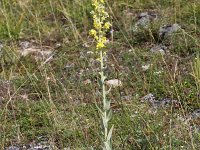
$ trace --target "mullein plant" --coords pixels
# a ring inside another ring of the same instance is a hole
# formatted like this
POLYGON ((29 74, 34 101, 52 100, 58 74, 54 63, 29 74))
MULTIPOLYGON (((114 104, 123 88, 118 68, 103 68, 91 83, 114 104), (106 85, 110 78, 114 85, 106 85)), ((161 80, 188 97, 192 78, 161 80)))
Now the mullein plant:
POLYGON ((95 50, 98 55, 99 56, 97 60, 99 60, 101 65, 100 64, 101 69, 99 73, 101 78, 101 84, 100 84, 102 89, 101 96, 102 94, 103 107, 101 108, 97 106, 98 109, 100 113, 102 120, 102 130, 103 135, 102 139, 103 143, 103 150, 112 150, 112 134, 113 126, 110 128, 109 129, 108 123, 110 120, 112 115, 112 111, 110 105, 111 101, 107 99, 107 95, 109 92, 109 90, 106 90, 105 81, 106 77, 104 74, 104 59, 106 55, 106 50, 105 45, 107 40, 106 37, 106 32, 110 29, 111 25, 110 22, 106 21, 107 20, 109 16, 105 9, 105 0, 92 0, 93 10, 91 13, 93 18, 93 29, 91 29, 89 33, 94 39, 96 43, 96 48, 95 50))

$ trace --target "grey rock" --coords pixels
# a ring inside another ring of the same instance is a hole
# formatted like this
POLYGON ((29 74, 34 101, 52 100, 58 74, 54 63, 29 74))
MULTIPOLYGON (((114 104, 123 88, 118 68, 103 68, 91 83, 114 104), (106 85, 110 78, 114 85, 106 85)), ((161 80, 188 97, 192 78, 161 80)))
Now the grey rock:
POLYGON ((140 25, 144 27, 148 25, 150 21, 150 20, 149 16, 147 12, 143 12, 145 13, 141 13, 138 18, 139 18, 139 19, 136 24, 136 25, 140 25))
POLYGON ((130 101, 132 97, 131 95, 126 95, 128 96, 122 96, 121 99, 125 101, 130 101))
POLYGON ((173 107, 178 108, 176 107, 180 107, 181 104, 179 104, 181 103, 176 100, 174 100, 167 98, 165 98, 160 101, 160 106, 163 108, 168 107, 173 105, 173 107))
POLYGON ((29 148, 26 150, 51 150, 55 149, 53 143, 51 143, 47 140, 50 140, 48 138, 44 136, 39 136, 41 137, 37 137, 37 141, 34 141, 29 144, 29 148))
POLYGON ((191 114, 191 118, 194 119, 200 118, 200 109, 198 109, 194 110, 191 114))
POLYGON ((157 18, 157 14, 148 12, 143 12, 141 13, 140 13, 138 17, 138 21, 136 22, 136 26, 138 26, 147 27, 151 21, 158 19, 157 18))
POLYGON ((0 43, 0 51, 1 51, 3 47, 3 43, 1 41, 0 43))
POLYGON ((192 120, 199 119, 200 119, 200 109, 197 109, 195 110, 184 117, 185 123, 187 123, 192 120))
POLYGON ((31 47, 31 43, 28 41, 24 41, 19 44, 22 49, 26 49, 30 47, 31 47))
POLYGON ((18 147, 14 146, 9 146, 7 150, 20 150, 18 147))
POLYGON ((180 28, 181 30, 181 26, 177 24, 174 24, 170 25, 165 25, 160 27, 159 32, 159 36, 163 38, 168 35, 178 31, 180 28))
POLYGON ((156 102, 155 96, 151 93, 150 93, 145 96, 141 98, 141 102, 145 102, 146 101, 152 103, 156 102))
POLYGON ((3 44, 4 43, 0 42, 0 56, 1 56, 3 52, 2 47, 3 49, 3 44))
POLYGON ((49 150, 50 148, 51 147, 43 143, 38 142, 40 143, 33 143, 29 145, 31 147, 26 150, 45 150, 43 149, 47 150, 45 149, 49 150))
POLYGON ((2 105, 4 100, 4 97, 0 96, 0 105, 2 105))
POLYGON ((162 100, 161 99, 160 103, 162 106, 166 106, 172 103, 171 99, 166 98, 162 100))
POLYGON ((76 65, 73 63, 70 63, 66 64, 64 68, 66 69, 71 68, 72 68, 76 65))
POLYGON ((163 45, 155 45, 155 46, 150 49, 150 50, 152 53, 164 55, 166 53, 167 47, 163 45))
POLYGON ((171 100, 173 99, 166 98, 159 100, 158 101, 152 93, 150 93, 145 96, 141 98, 141 102, 146 102, 144 101, 150 102, 148 103, 152 106, 151 107, 155 109, 156 107, 156 109, 159 108, 169 108, 167 107, 174 105, 172 106, 176 108, 180 107, 180 103, 176 100, 171 100))

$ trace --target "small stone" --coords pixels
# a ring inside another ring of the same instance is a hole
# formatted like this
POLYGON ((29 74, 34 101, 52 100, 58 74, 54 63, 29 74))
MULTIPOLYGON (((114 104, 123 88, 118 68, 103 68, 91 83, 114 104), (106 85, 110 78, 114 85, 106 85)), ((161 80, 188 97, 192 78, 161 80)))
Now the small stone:
POLYGON ((137 26, 141 26, 146 28, 149 24, 150 22, 157 19, 157 14, 148 12, 143 12, 139 14, 138 19, 138 20, 135 25, 135 29, 137 29, 137 26))
POLYGON ((74 63, 70 63, 65 65, 65 69, 70 68, 72 68, 76 65, 74 63))
POLYGON ((92 51, 87 51, 87 54, 90 55, 94 54, 94 52, 92 51))
POLYGON ((18 147, 14 146, 9 146, 7 150, 20 150, 18 147))
POLYGON ((164 71, 157 71, 153 73, 155 74, 153 75, 159 75, 164 71))
POLYGON ((83 43, 82 46, 85 48, 89 48, 90 47, 87 43, 83 43))
POLYGON ((61 43, 56 43, 55 48, 59 48, 63 45, 61 43))
POLYGON ((155 96, 151 93, 148 94, 141 98, 141 102, 143 102, 147 101, 151 103, 152 103, 156 101, 155 96))
POLYGON ((167 106, 173 105, 174 108, 179 108, 180 107, 180 103, 176 100, 173 100, 168 98, 165 98, 160 101, 160 106, 164 108, 165 107, 169 107, 167 106))
POLYGON ((147 26, 150 21, 150 19, 148 13, 149 12, 144 12, 142 13, 138 16, 138 20, 139 19, 136 24, 137 25, 139 25, 144 27, 147 26))
POLYGON ((2 52, 3 45, 2 41, 1 43, 0 41, 0 57, 2 55, 3 51, 2 52))
POLYGON ((150 68, 150 64, 146 64, 148 65, 143 65, 142 67, 143 71, 145 71, 149 69, 150 68))
POLYGON ((166 46, 162 45, 157 45, 153 47, 149 50, 153 53, 158 54, 165 55, 167 48, 166 46))
POLYGON ((22 49, 29 49, 27 48, 31 47, 31 43, 28 41, 24 41, 19 44, 22 49))
POLYGON ((193 111, 191 115, 192 119, 195 119, 200 118, 200 109, 197 109, 193 111))
POLYGON ((4 98, 1 96, 0 97, 0 105, 4 104, 3 103, 4 98))
POLYGON ((116 87, 121 87, 122 86, 122 82, 120 80, 116 79, 112 79, 112 80, 105 81, 106 85, 111 86, 115 88, 116 87))
POLYGON ((122 96, 121 99, 126 101, 130 101, 132 97, 133 96, 129 95, 127 96, 122 96))
POLYGON ((165 25, 160 27, 159 32, 159 36, 163 38, 168 35, 178 31, 181 27, 177 24, 174 24, 170 25, 165 25))
POLYGON ((3 44, 4 43, 0 42, 0 52, 3 47, 3 44))
POLYGON ((88 79, 84 81, 83 80, 84 85, 87 85, 91 83, 91 81, 92 80, 88 79))

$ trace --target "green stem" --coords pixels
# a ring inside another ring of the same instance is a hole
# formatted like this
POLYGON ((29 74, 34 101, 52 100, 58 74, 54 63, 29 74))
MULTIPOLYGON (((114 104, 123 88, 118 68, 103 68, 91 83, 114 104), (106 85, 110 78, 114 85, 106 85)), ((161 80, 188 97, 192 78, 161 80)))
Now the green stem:
POLYGON ((104 68, 103 53, 102 49, 100 52, 101 69, 101 76, 102 88, 103 102, 103 109, 106 110, 106 96, 105 83, 104 68))
MULTIPOLYGON (((106 120, 107 118, 107 108, 106 104, 107 106, 106 101, 106 94, 105 83, 104 68, 103 52, 101 49, 100 54, 101 68, 101 75, 102 89, 103 103, 103 114, 104 112, 103 116, 104 118, 102 119, 106 120)), ((108 128, 107 121, 104 127, 104 135, 105 141, 107 140, 108 128)))

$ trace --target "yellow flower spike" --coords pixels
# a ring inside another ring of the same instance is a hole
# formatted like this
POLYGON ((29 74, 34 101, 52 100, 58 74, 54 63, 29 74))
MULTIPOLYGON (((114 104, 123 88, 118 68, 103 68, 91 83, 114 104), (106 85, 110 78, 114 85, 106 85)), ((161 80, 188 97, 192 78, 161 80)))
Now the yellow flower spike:
POLYGON ((102 23, 97 21, 98 20, 94 20, 94 28, 97 30, 101 30, 102 26, 102 23))
POLYGON ((102 49, 105 47, 106 40, 107 40, 105 36, 107 31, 108 31, 111 26, 112 25, 108 22, 106 22, 106 20, 109 16, 107 12, 105 10, 105 0, 92 0, 92 4, 94 8, 92 12, 91 13, 93 19, 93 23, 94 29, 90 30, 89 34, 95 39, 96 43, 96 50, 95 52, 100 55, 99 56, 97 59, 100 63, 101 68, 100 72, 102 87, 102 105, 103 103, 102 110, 100 110, 100 111, 102 115, 103 129, 104 127, 103 132, 104 135, 103 140, 103 145, 102 145, 104 150, 112 150, 112 146, 111 141, 113 126, 109 129, 108 122, 110 119, 111 115, 110 111, 111 113, 110 101, 108 101, 106 97, 108 92, 106 90, 105 83, 104 66, 104 62, 106 55, 106 49, 102 49))
POLYGON ((98 15, 93 15, 93 20, 96 20, 97 16, 98 15))
POLYGON ((97 42, 99 40, 98 36, 94 36, 94 38, 97 42))
POLYGON ((101 39, 103 43, 105 43, 107 39, 105 38, 107 37, 102 37, 102 39, 101 39))
POLYGON ((96 48, 97 50, 102 48, 106 46, 104 44, 103 42, 98 42, 96 46, 96 48))
POLYGON ((97 33, 96 34, 96 30, 92 29, 91 29, 89 33, 90 35, 95 37, 97 33))
POLYGON ((104 4, 105 3, 104 0, 99 1, 104 4))
POLYGON ((105 29, 109 29, 111 26, 112 25, 108 22, 106 22, 103 27, 105 29))

